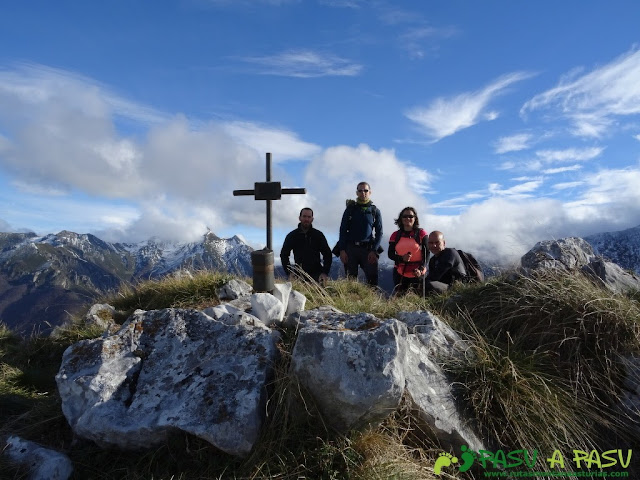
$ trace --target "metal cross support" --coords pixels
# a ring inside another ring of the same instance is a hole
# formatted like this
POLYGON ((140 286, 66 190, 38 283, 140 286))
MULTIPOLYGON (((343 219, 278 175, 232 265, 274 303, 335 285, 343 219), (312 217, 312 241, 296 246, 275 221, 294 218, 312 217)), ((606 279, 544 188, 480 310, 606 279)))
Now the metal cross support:
POLYGON ((273 291, 274 280, 273 263, 272 238, 272 221, 271 217, 272 201, 281 199, 282 194, 306 194, 306 188, 281 188, 281 182, 271 182, 271 153, 266 153, 266 182, 254 182, 254 190, 233 190, 233 196, 254 196, 254 200, 266 200, 266 208, 267 241, 266 248, 261 251, 252 252, 252 259, 254 291, 273 291))

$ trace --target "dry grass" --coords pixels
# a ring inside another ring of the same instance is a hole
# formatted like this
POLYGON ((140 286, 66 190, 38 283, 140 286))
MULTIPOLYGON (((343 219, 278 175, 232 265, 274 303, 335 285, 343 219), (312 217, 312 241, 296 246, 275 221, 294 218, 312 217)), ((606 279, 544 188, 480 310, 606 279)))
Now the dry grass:
MULTIPOLYGON (((640 345, 638 298, 610 294, 578 274, 547 273, 530 278, 516 276, 493 279, 485 284, 460 286, 447 295, 423 299, 415 295, 391 298, 356 281, 340 280, 323 287, 309 281, 293 280, 294 288, 307 295, 307 309, 328 304, 348 313, 369 312, 383 318, 394 317, 400 310, 430 310, 456 329, 470 346, 466 356, 455 361, 448 359, 442 365, 454 376, 461 406, 490 448, 537 450, 611 448, 618 442, 636 446, 628 427, 635 425, 614 408, 620 397, 619 387, 626 356, 639 353, 640 345)), ((2 401, 2 434, 13 433, 68 452, 76 467, 76 478, 125 479, 283 479, 435 479, 432 466, 439 449, 418 426, 410 411, 404 405, 378 428, 342 436, 328 429, 311 399, 288 372, 296 332, 282 329, 281 356, 275 368, 262 435, 249 458, 237 459, 224 454, 202 440, 179 433, 161 447, 148 452, 132 453, 101 450, 88 442, 75 441, 62 413, 52 376, 59 367, 60 356, 67 345, 103 332, 77 323, 62 330, 56 338, 20 339, 7 330, 0 328, 0 397, 2 401)), ((213 272, 200 272, 194 276, 146 282, 106 300, 123 312, 170 307, 201 308, 219 303, 215 292, 231 277, 213 272)), ((7 470, 11 476, 2 478, 21 478, 15 470, 7 470)))
POLYGON ((464 360, 447 366, 458 380, 464 405, 476 418, 484 438, 493 439, 494 448, 558 449, 562 448, 591 450, 631 441, 633 422, 618 409, 621 381, 624 374, 624 356, 637 354, 640 343, 640 309, 637 302, 627 297, 609 294, 578 272, 570 274, 549 271, 530 277, 519 277, 494 281, 467 293, 463 299, 451 298, 446 308, 452 322, 464 335, 470 347, 469 353, 464 360))

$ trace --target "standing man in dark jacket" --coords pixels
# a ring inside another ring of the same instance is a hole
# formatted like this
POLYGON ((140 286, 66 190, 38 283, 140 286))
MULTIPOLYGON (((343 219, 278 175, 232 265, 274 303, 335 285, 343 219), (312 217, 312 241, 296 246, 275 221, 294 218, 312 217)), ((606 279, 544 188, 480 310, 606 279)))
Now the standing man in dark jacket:
POLYGON ((300 212, 298 228, 290 232, 286 237, 280 253, 281 262, 287 277, 291 274, 290 254, 293 249, 295 264, 316 281, 322 284, 326 283, 332 262, 332 254, 324 234, 320 231, 312 227, 313 218, 313 210, 310 208, 303 208, 300 212), (322 255, 322 263, 319 259, 322 255))
POLYGON ((374 286, 378 286, 378 258, 383 232, 381 216, 380 212, 370 199, 372 191, 368 183, 360 182, 357 186, 357 201, 349 200, 341 221, 339 241, 340 258, 345 267, 348 277, 358 278, 358 267, 361 267, 365 274, 368 284, 374 286))
POLYGON ((429 261, 428 268, 428 272, 425 281, 425 291, 428 293, 443 293, 447 291, 451 285, 457 280, 462 280, 466 275, 466 271, 462 260, 457 250, 453 248, 446 248, 443 233, 439 231, 434 231, 429 234, 428 241, 428 249, 433 254, 429 261))

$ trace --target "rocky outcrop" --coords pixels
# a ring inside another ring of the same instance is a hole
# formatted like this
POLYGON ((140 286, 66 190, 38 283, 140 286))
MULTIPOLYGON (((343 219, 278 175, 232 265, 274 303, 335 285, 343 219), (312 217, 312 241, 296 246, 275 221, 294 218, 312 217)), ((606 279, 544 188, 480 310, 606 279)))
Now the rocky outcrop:
POLYGON ((450 356, 462 354, 465 350, 463 343, 455 332, 429 312, 401 312, 396 319, 380 319, 370 314, 347 315, 330 308, 325 307, 297 315, 288 321, 298 324, 299 332, 291 360, 292 370, 298 380, 311 394, 328 424, 342 432, 380 423, 400 406, 403 396, 409 399, 416 414, 424 421, 441 444, 458 447, 464 444, 477 451, 485 447, 458 411, 450 381, 439 364, 450 356))
POLYGON ((175 309, 136 312, 116 333, 105 332, 102 338, 82 341, 67 348, 57 378, 64 414, 75 433, 100 445, 131 449, 147 448, 165 441, 171 431, 183 431, 199 437, 232 455, 245 456, 252 450, 262 427, 269 384, 275 363, 278 359, 280 334, 274 327, 281 325, 293 327, 297 337, 291 356, 291 373, 312 397, 326 424, 341 432, 381 423, 407 398, 416 412, 443 444, 455 446, 465 444, 478 451, 483 445, 460 416, 455 403, 450 381, 440 367, 440 362, 448 356, 462 354, 464 344, 448 326, 428 312, 401 313, 398 318, 380 319, 370 314, 348 315, 328 306, 302 312, 299 292, 286 285, 279 289, 279 297, 289 299, 288 306, 298 305, 283 323, 280 319, 285 306, 277 297, 266 294, 238 297, 231 301, 248 307, 243 308, 227 303, 200 311, 175 309), (280 304, 279 310, 268 312, 265 305, 280 304))
POLYGON ((596 259, 593 249, 586 241, 578 237, 569 237, 557 240, 548 240, 539 242, 528 252, 521 259, 521 264, 523 268, 530 270, 549 268, 568 270, 575 268, 580 268, 585 265, 596 259))
POLYGON ((171 431, 180 430, 204 439, 227 453, 240 456, 248 454, 258 437, 261 428, 267 394, 265 386, 270 378, 278 353, 276 345, 280 334, 262 325, 227 325, 195 310, 167 309, 135 313, 116 334, 104 338, 82 341, 69 347, 64 354, 61 369, 56 377, 64 414, 75 433, 100 445, 132 449, 146 448, 164 442, 171 431))
POLYGON ((562 239, 538 242, 534 247, 521 258, 521 264, 525 272, 529 272, 541 269, 554 269, 567 270, 579 269, 588 275, 601 285, 613 292, 619 293, 633 289, 640 290, 640 277, 624 270, 620 266, 596 255, 591 245, 582 238, 574 237, 570 237, 562 239))
POLYGON ((373 424, 378 424, 398 408, 404 391, 405 383, 404 369, 407 344, 407 327, 394 319, 380 320, 370 314, 349 315, 334 313, 312 312, 313 316, 308 316, 305 325, 299 330, 291 361, 292 371, 299 381, 310 392, 320 409, 326 422, 338 431, 345 432, 351 429, 358 429, 373 424))

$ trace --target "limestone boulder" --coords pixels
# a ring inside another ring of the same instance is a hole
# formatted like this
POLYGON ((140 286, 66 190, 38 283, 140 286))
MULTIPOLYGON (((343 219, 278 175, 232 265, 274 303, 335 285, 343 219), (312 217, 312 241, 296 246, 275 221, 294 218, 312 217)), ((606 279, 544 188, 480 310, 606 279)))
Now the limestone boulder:
POLYGON ((396 320, 380 320, 371 314, 345 315, 328 311, 324 314, 317 312, 300 328, 291 359, 292 371, 298 380, 313 397, 321 412, 325 421, 335 429, 342 432, 380 423, 399 406, 405 386, 404 365, 407 330, 405 326, 396 320))
POLYGON ((277 358, 279 334, 269 329, 245 325, 226 325, 197 310, 166 309, 146 312, 139 310, 114 334, 103 338, 81 341, 69 347, 64 353, 61 366, 56 378, 64 414, 75 433, 102 446, 114 446, 125 449, 144 449, 163 443, 171 431, 184 431, 206 440, 221 450, 234 455, 244 456, 249 453, 257 439, 262 425, 266 395, 266 384, 270 379, 274 362, 277 358))
POLYGON ((453 357, 466 354, 467 346, 454 331, 437 317, 429 312, 418 311, 416 312, 400 312, 397 318, 409 327, 407 354, 405 364, 406 392, 420 418, 428 425, 441 444, 453 447, 467 445, 471 450, 478 451, 486 448, 459 410, 451 385, 452 381, 443 370, 442 364, 453 357))

